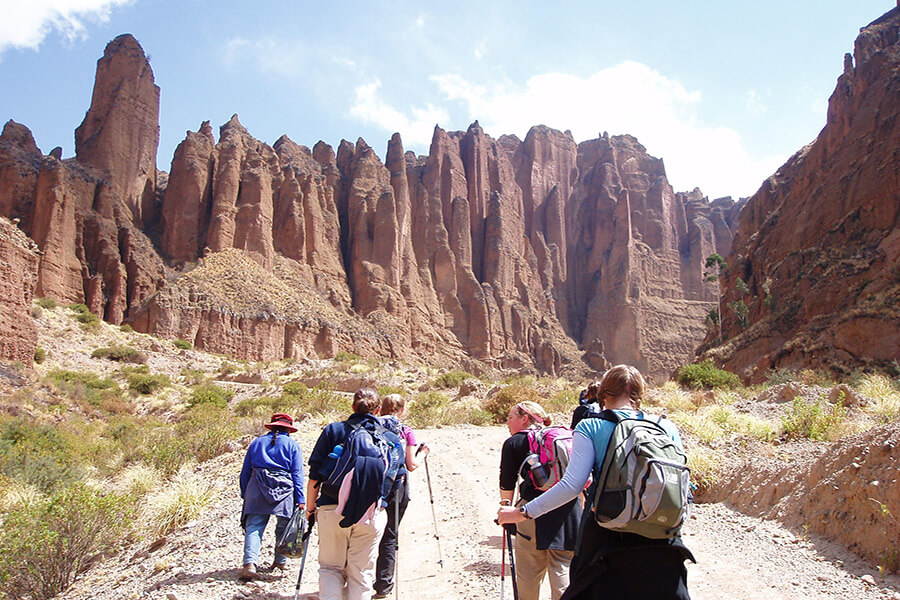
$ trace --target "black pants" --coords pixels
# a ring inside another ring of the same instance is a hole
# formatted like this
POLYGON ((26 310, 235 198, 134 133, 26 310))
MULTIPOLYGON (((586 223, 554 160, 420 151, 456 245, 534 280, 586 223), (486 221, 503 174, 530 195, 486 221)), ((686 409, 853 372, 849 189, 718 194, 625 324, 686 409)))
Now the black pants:
POLYGON ((387 509, 387 523, 379 547, 379 552, 376 564, 376 581, 374 585, 374 591, 378 594, 387 594, 394 588, 394 576, 396 561, 397 543, 399 522, 403 517, 409 502, 408 480, 404 477, 395 487, 392 495, 388 497, 389 503, 387 509), (397 516, 396 498, 399 498, 399 520, 397 516))
POLYGON ((694 558, 678 539, 674 544, 667 545, 632 534, 618 534, 599 527, 593 519, 588 516, 581 547, 577 550, 570 569, 570 584, 560 600, 690 600, 687 585, 687 575, 684 560, 694 558))

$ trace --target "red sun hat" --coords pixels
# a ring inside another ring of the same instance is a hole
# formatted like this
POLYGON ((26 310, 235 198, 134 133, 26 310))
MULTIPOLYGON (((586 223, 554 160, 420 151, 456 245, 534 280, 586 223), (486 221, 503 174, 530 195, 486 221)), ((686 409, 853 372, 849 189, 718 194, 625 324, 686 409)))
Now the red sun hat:
POLYGON ((275 427, 283 427, 292 433, 299 430, 293 424, 294 420, 291 416, 285 413, 274 413, 271 418, 271 422, 264 425, 266 428, 271 430, 275 427))

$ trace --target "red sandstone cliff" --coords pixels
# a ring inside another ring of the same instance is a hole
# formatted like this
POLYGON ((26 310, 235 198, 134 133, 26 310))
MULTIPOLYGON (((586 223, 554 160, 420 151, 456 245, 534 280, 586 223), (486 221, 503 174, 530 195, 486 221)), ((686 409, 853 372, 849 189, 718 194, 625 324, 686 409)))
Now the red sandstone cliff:
POLYGON ((728 368, 757 381, 771 368, 826 368, 842 375, 857 367, 888 367, 900 358, 900 166, 897 153, 900 146, 900 39, 900 9, 895 8, 862 30, 855 44, 854 56, 846 55, 843 70, 829 104, 827 124, 815 141, 798 152, 769 179, 744 207, 723 282, 724 329, 729 340, 724 346, 708 351, 728 368))
POLYGON ((9 122, 0 138, 0 212, 17 217, 42 250, 38 293, 68 301, 83 301, 112 323, 127 319, 142 331, 193 340, 200 347, 260 359, 330 354, 344 348, 384 356, 441 358, 554 372, 580 364, 582 354, 594 369, 612 362, 630 361, 654 376, 664 376, 689 358, 704 332, 703 318, 712 306, 715 290, 701 278, 704 257, 730 247, 733 206, 725 200, 710 204, 698 191, 676 195, 666 180, 664 166, 630 136, 605 137, 576 145, 571 135, 538 125, 522 140, 510 135, 494 140, 475 123, 465 132, 448 132, 436 127, 428 156, 406 154, 398 134, 390 140, 384 162, 365 141, 342 142, 336 151, 320 141, 311 151, 284 136, 271 146, 254 138, 234 116, 215 136, 208 122, 187 136, 175 152, 168 179, 155 171, 159 92, 139 44, 127 34, 111 42, 99 63, 91 107, 76 134, 76 159, 42 156, 25 127, 9 122), (291 283, 288 291, 269 280, 291 283), (276 304, 266 293, 285 298, 276 304))
POLYGON ((33 293, 37 278, 38 258, 36 246, 26 235, 7 219, 0 217, 0 360, 17 361, 30 365, 33 360, 37 343, 37 329, 31 314, 33 293))

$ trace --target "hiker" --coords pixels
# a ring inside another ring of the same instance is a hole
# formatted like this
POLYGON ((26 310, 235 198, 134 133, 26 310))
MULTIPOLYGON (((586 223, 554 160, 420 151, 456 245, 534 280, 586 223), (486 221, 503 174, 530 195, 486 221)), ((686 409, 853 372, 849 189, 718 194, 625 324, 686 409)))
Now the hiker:
MULTIPOLYGON (((517 540, 515 546, 516 578, 520 600, 538 600, 542 579, 548 572, 552 600, 558 600, 569 583, 569 568, 575 546, 578 524, 581 514, 581 504, 574 498, 537 519, 522 523, 517 529, 517 540)), ((528 430, 551 425, 551 419, 540 405, 534 402, 526 401, 513 406, 509 411, 507 425, 510 435, 504 443, 501 451, 500 482, 501 505, 511 506, 520 472, 531 452, 528 439, 528 430)), ((516 506, 520 506, 539 497, 542 493, 529 477, 524 477, 519 487, 519 500, 516 506)))
POLYGON ((385 486, 394 482, 386 477, 385 459, 374 451, 376 440, 374 434, 370 440, 366 432, 378 432, 379 438, 390 438, 390 443, 400 448, 400 441, 394 434, 385 429, 378 418, 381 403, 377 392, 371 388, 361 388, 354 395, 351 415, 345 420, 327 425, 320 435, 309 458, 309 468, 307 518, 314 512, 317 516, 319 543, 319 600, 342 600, 346 584, 346 599, 351 600, 369 600, 373 592, 378 545, 385 528, 387 517, 384 507, 385 486), (336 472, 343 463, 340 459, 352 461, 351 470, 346 475, 336 472), (364 442, 370 444, 364 449, 370 454, 351 456, 364 442), (335 482, 336 474, 342 477, 335 482))
POLYGON ((415 434, 411 428, 401 423, 400 419, 405 415, 405 399, 398 394, 389 394, 381 400, 381 419, 385 426, 399 436, 404 448, 404 463, 399 470, 393 486, 387 498, 387 523, 379 545, 376 566, 376 580, 374 586, 374 598, 386 598, 393 589, 399 524, 403 517, 410 499, 408 478, 407 473, 415 470, 431 451, 424 443, 417 447, 415 434))
MULTIPOLYGON (((295 510, 304 510, 305 506, 302 453, 299 444, 289 436, 297 431, 292 417, 284 413, 275 413, 265 427, 270 431, 252 441, 246 453, 239 479, 241 495, 243 502, 241 524, 245 534, 243 564, 239 577, 243 580, 250 580, 257 577, 257 569, 262 536, 271 515, 277 518, 275 530, 276 539, 280 537, 295 510)), ((270 570, 285 570, 286 557, 276 552, 270 570)))
MULTIPOLYGON (((604 598, 617 598, 667 600, 689 600, 684 559, 694 559, 677 533, 671 538, 653 539, 634 533, 611 530, 600 526, 593 516, 585 516, 581 540, 572 564, 570 585, 561 600, 590 600, 604 598)), ((574 448, 564 477, 546 493, 518 509, 500 507, 497 519, 503 524, 528 523, 577 497, 593 473, 598 474, 604 462, 610 439, 616 426, 614 422, 602 417, 582 420, 575 430, 574 448)), ((606 408, 617 413, 610 418, 655 419, 639 411, 646 384, 638 370, 629 365, 618 365, 607 371, 601 381, 599 397, 606 408)), ((666 419, 659 419, 659 423, 669 438, 680 448, 681 440, 677 428, 666 419)))
POLYGON ((600 381, 594 381, 588 385, 586 389, 582 391, 579 397, 579 406, 574 409, 570 428, 574 430, 577 425, 582 419, 597 416, 603 407, 599 397, 600 381))

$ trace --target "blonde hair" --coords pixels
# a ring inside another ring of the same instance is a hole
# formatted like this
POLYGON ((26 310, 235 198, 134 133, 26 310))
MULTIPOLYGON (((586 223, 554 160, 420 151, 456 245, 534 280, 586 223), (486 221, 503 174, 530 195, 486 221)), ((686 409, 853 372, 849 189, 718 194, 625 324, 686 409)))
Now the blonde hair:
POLYGON ((604 375, 600 383, 599 400, 604 405, 606 398, 617 398, 626 394, 630 399, 632 406, 635 410, 640 409, 641 401, 646 388, 646 383, 640 372, 633 366, 621 364, 610 368, 604 375))
POLYGON ((381 402, 379 396, 376 390, 372 388, 360 388, 354 395, 352 407, 354 413, 361 414, 365 414, 369 413, 374 414, 381 408, 381 402))
POLYGON ((402 413, 405 407, 405 399, 399 394, 394 393, 384 396, 381 401, 381 415, 398 415, 402 413))
POLYGON ((528 417, 529 421, 529 425, 534 424, 549 426, 552 420, 542 406, 535 402, 531 401, 524 401, 515 405, 515 409, 518 415, 528 417))

